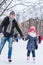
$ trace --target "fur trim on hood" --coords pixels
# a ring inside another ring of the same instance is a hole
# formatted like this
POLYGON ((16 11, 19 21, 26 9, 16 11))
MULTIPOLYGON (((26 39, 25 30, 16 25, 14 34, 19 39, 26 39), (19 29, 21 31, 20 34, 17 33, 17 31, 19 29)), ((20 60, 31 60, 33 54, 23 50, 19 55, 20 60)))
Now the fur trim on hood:
POLYGON ((33 37, 36 37, 36 33, 29 32, 29 35, 33 37))

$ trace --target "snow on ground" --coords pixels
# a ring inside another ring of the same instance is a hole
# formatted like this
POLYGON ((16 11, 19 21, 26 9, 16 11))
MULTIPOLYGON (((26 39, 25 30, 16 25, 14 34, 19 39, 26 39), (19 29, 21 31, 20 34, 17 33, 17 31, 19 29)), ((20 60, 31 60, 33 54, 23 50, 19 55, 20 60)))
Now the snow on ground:
POLYGON ((43 65, 43 42, 42 40, 41 44, 37 45, 39 46, 37 51, 36 52, 36 59, 35 63, 33 63, 32 56, 32 54, 28 63, 27 62, 27 55, 26 57, 27 50, 26 49, 27 41, 18 40, 20 41, 18 43, 16 42, 13 43, 13 50, 12 57, 12 61, 13 62, 9 63, 7 58, 8 50, 8 42, 6 42, 5 47, 4 47, 1 55, 0 56, 0 65, 43 65))

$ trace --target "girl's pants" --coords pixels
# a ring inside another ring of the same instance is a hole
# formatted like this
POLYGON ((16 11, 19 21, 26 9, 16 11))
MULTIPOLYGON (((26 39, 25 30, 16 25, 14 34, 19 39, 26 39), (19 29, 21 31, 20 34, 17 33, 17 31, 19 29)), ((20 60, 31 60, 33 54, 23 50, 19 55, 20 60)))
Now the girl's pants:
MULTIPOLYGON (((32 58, 33 57, 35 57, 35 50, 32 50, 32 58)), ((27 52, 27 56, 30 56, 30 52, 31 52, 29 49, 27 52)))

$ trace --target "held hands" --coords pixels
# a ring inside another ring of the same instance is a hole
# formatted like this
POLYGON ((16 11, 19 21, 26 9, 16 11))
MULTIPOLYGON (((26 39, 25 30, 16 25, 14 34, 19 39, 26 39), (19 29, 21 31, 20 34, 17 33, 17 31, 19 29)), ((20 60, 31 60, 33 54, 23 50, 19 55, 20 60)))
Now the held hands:
POLYGON ((18 35, 19 39, 22 38, 22 40, 26 41, 25 40, 25 36, 21 37, 19 33, 18 35))

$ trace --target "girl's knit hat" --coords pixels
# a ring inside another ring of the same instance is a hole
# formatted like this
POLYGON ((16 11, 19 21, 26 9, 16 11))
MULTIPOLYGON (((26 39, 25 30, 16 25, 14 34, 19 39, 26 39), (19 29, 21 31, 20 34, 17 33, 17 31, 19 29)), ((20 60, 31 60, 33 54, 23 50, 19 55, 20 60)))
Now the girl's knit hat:
POLYGON ((34 31, 35 33, 36 30, 34 26, 30 27, 30 31, 29 29, 30 32, 34 31))

